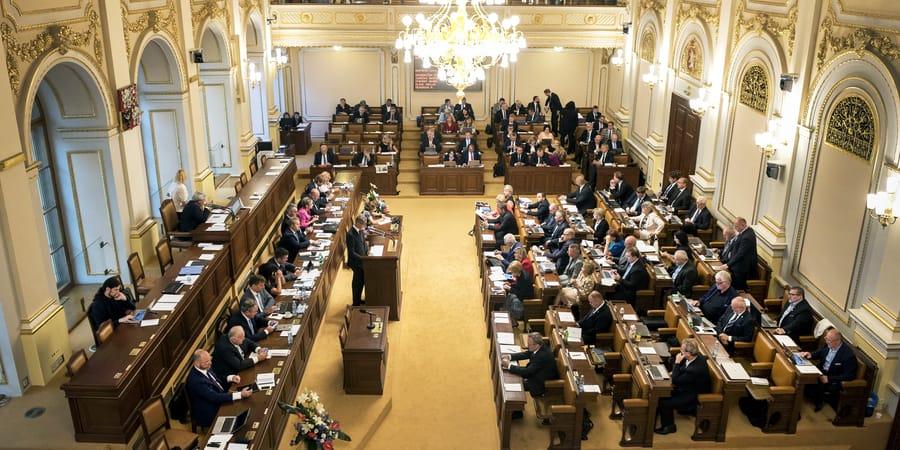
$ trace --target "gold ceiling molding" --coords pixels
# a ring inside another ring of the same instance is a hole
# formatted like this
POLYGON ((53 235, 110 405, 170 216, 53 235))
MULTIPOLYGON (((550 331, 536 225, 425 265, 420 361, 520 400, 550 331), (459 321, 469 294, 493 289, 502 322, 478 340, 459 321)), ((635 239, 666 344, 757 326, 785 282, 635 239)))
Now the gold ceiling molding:
POLYGON ((721 0, 718 0, 716 5, 711 5, 691 3, 683 1, 679 4, 676 20, 675 30, 679 30, 684 22, 691 19, 696 19, 703 23, 713 27, 718 28, 719 20, 719 13, 721 6, 721 0))
POLYGON ((227 6, 226 2, 219 3, 222 0, 206 0, 198 4, 201 6, 197 9, 192 10, 191 18, 194 29, 195 29, 207 19, 223 17, 225 19, 228 30, 225 32, 230 34, 232 27, 232 17, 231 12, 227 6))
POLYGON ((658 12, 660 12, 665 9, 666 5, 666 0, 641 0, 638 6, 638 17, 640 17, 642 10, 652 10, 658 12))
POLYGON ((792 56, 796 33, 796 23, 798 19, 798 7, 796 3, 789 9, 787 15, 765 13, 746 10, 746 0, 741 0, 735 15, 734 36, 732 43, 732 50, 747 33, 754 32, 758 34, 766 32, 777 40, 782 37, 786 38, 786 43, 783 43, 787 51, 788 56, 792 56))
POLYGON ((889 36, 870 29, 854 27, 853 31, 843 36, 835 35, 835 26, 845 26, 837 21, 833 10, 829 5, 829 11, 821 26, 823 34, 819 44, 817 55, 817 70, 821 70, 829 56, 833 56, 847 50, 853 50, 859 55, 868 50, 884 58, 890 63, 900 60, 900 49, 889 36))
POLYGON ((698 81, 702 79, 703 63, 704 65, 702 48, 696 35, 691 35, 686 43, 681 55, 679 69, 683 73, 693 78, 698 81))
POLYGON ((144 11, 139 14, 135 20, 129 20, 130 15, 124 0, 121 5, 124 36, 126 47, 126 53, 129 61, 131 60, 132 46, 132 35, 138 35, 148 29, 152 29, 154 32, 158 33, 163 30, 167 30, 175 41, 176 46, 180 49, 181 45, 177 28, 177 13, 173 0, 168 0, 163 7, 144 11))
POLYGON ((48 26, 27 42, 20 42, 18 30, 6 23, 0 23, 0 37, 6 49, 8 72, 11 87, 14 94, 18 96, 21 80, 21 70, 19 66, 20 61, 29 66, 42 56, 53 51, 58 51, 63 56, 70 50, 84 47, 88 55, 92 54, 98 68, 102 67, 103 53, 99 15, 93 7, 93 2, 87 2, 84 12, 88 23, 83 30, 77 31, 68 25, 53 24, 48 26))
POLYGON ((874 150, 876 133, 874 116, 871 109, 864 99, 858 96, 853 96, 842 99, 838 102, 831 114, 826 129, 825 142, 861 158, 866 161, 870 160, 874 150))

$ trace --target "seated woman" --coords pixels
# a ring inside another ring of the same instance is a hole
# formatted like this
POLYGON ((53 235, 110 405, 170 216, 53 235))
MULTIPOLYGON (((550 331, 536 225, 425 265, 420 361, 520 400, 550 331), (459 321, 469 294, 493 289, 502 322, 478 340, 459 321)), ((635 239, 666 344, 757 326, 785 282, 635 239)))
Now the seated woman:
POLYGON ((277 298, 281 294, 286 282, 285 276, 276 264, 270 263, 267 262, 261 266, 258 271, 259 275, 265 279, 265 289, 273 298, 277 298))
POLYGON ((671 265, 675 252, 682 249, 687 255, 689 260, 693 261, 693 252, 688 243, 688 235, 683 231, 679 230, 674 233, 673 237, 675 248, 670 252, 661 252, 660 255, 661 260, 668 266, 671 265))
POLYGON ((283 130, 288 130, 294 128, 294 121, 289 113, 285 112, 282 117, 279 121, 279 127, 283 130))
POLYGON ((441 133, 459 133, 459 126, 452 114, 447 116, 447 118, 441 126, 441 133))
POLYGON ((473 117, 466 117, 462 122, 462 127, 460 128, 464 128, 471 129, 473 135, 477 136, 479 132, 476 128, 475 123, 475 121, 473 117))
POLYGON ((534 266, 527 253, 527 248, 523 247, 519 247, 514 250, 514 259, 522 264, 523 269, 529 276, 534 277, 534 266))
POLYGON ((529 155, 535 154, 540 147, 540 144, 535 136, 531 135, 526 142, 524 146, 525 153, 529 155))
POLYGON ((553 155, 551 158, 551 165, 560 166, 558 165, 566 164, 568 157, 566 150, 560 145, 558 140, 554 140, 551 146, 552 151, 551 155, 553 155), (558 162, 554 165, 554 160, 558 162))
POLYGON ((442 158, 444 162, 453 162, 460 166, 462 158, 461 154, 456 151, 454 147, 443 154, 443 158, 442 158))
POLYGON ((581 271, 577 277, 573 279, 569 279, 566 283, 560 290, 555 302, 556 305, 571 307, 574 317, 579 318, 579 305, 586 302, 589 294, 593 291, 598 282, 598 278, 597 265, 591 260, 585 259, 582 265, 581 271))
POLYGON ((380 153, 395 153, 399 151, 394 143, 392 138, 390 134, 382 134, 382 140, 376 150, 380 153))
POLYGON ((121 323, 136 323, 133 315, 136 308, 134 299, 129 290, 123 288, 123 284, 118 276, 107 278, 96 292, 89 310, 91 318, 92 325, 97 326, 110 319, 114 328, 121 323))
POLYGON ((608 261, 613 258, 617 259, 621 256, 624 250, 624 240, 619 232, 614 229, 610 229, 607 233, 605 243, 604 254, 608 261))
POLYGON ((554 138, 554 136, 551 131, 551 126, 549 125, 544 125, 543 129, 537 136, 537 140, 540 141, 548 140, 548 139, 552 141, 554 138))
POLYGON ((311 211, 313 206, 313 200, 309 197, 304 197, 300 203, 300 207, 297 212, 297 216, 300 220, 300 226, 301 230, 305 231, 308 227, 316 221, 317 217, 313 215, 311 211))
POLYGON ((650 202, 644 202, 641 206, 642 214, 635 218, 635 222, 638 224, 639 230, 638 232, 640 239, 644 240, 651 239, 655 239, 661 231, 663 231, 665 227, 665 222, 654 210, 650 202))
POLYGON ((331 174, 326 171, 320 173, 316 178, 316 187, 322 196, 327 197, 332 187, 331 178, 331 174))

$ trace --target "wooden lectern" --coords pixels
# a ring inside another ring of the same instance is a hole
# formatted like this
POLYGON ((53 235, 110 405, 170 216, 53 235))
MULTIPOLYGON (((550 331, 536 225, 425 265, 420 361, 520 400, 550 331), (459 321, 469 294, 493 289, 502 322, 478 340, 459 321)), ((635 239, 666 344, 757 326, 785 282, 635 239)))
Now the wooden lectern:
POLYGON ((365 296, 366 306, 390 306, 390 321, 396 321, 400 320, 402 298, 400 272, 400 259, 402 247, 402 216, 393 216, 393 220, 398 220, 396 231, 391 232, 391 224, 378 225, 375 218, 374 231, 369 231, 369 255, 362 258, 365 277, 365 296), (381 254, 377 256, 372 251, 381 245, 381 254))

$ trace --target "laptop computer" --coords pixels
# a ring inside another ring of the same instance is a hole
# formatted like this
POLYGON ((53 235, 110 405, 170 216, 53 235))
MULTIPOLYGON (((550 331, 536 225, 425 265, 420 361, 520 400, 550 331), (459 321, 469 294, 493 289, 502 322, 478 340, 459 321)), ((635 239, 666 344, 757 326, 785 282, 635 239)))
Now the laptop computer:
POLYGON ((238 415, 236 416, 223 416, 218 418, 214 424, 212 430, 212 434, 233 434, 246 424, 250 409, 248 408, 238 415))
POLYGON ((458 164, 454 161, 450 160, 448 161, 444 161, 443 164, 446 167, 456 167, 457 165, 458 164))
POLYGON ((467 162, 467 166, 472 167, 480 167, 482 163, 481 162, 480 160, 470 160, 467 162))
POLYGON ((138 322, 142 321, 146 313, 146 309, 139 309, 135 311, 134 316, 134 320, 138 322))
POLYGON ((428 155, 435 155, 437 154, 437 150, 436 147, 432 146, 429 146, 428 148, 427 146, 424 153, 428 155))

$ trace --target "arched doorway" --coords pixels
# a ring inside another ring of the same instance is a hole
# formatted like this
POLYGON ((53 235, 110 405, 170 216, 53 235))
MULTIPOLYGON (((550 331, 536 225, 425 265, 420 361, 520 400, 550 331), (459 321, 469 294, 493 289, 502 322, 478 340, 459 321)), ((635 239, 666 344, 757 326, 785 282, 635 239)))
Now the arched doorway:
POLYGON ((148 42, 141 54, 137 70, 137 78, 139 102, 141 113, 141 130, 150 199, 151 212, 152 216, 158 216, 161 202, 170 196, 170 191, 176 172, 183 168, 188 173, 192 173, 189 167, 187 132, 184 125, 189 114, 185 105, 186 100, 181 73, 170 46, 166 41, 156 38, 148 42))
MULTIPOLYGON (((259 16, 254 14, 247 22, 245 37, 246 52, 248 65, 252 65, 253 70, 261 74, 259 82, 250 80, 248 75, 247 88, 251 116, 251 128, 253 134, 263 140, 268 140, 269 131, 267 124, 267 90, 265 47, 262 28, 260 24, 259 16)), ((251 72, 250 66, 247 74, 251 72)))
POLYGON ((53 66, 40 81, 30 111, 30 158, 39 165, 37 185, 57 288, 61 290, 73 284, 93 284, 119 272, 116 234, 118 219, 113 213, 116 195, 110 151, 110 139, 108 113, 104 98, 94 77, 79 63, 66 61, 53 66))
POLYGON ((206 126, 207 145, 211 170, 217 175, 230 174, 238 158, 238 142, 235 115, 234 86, 228 46, 219 27, 211 23, 204 30, 201 36, 201 47, 203 51, 204 62, 199 65, 199 71, 206 126))

